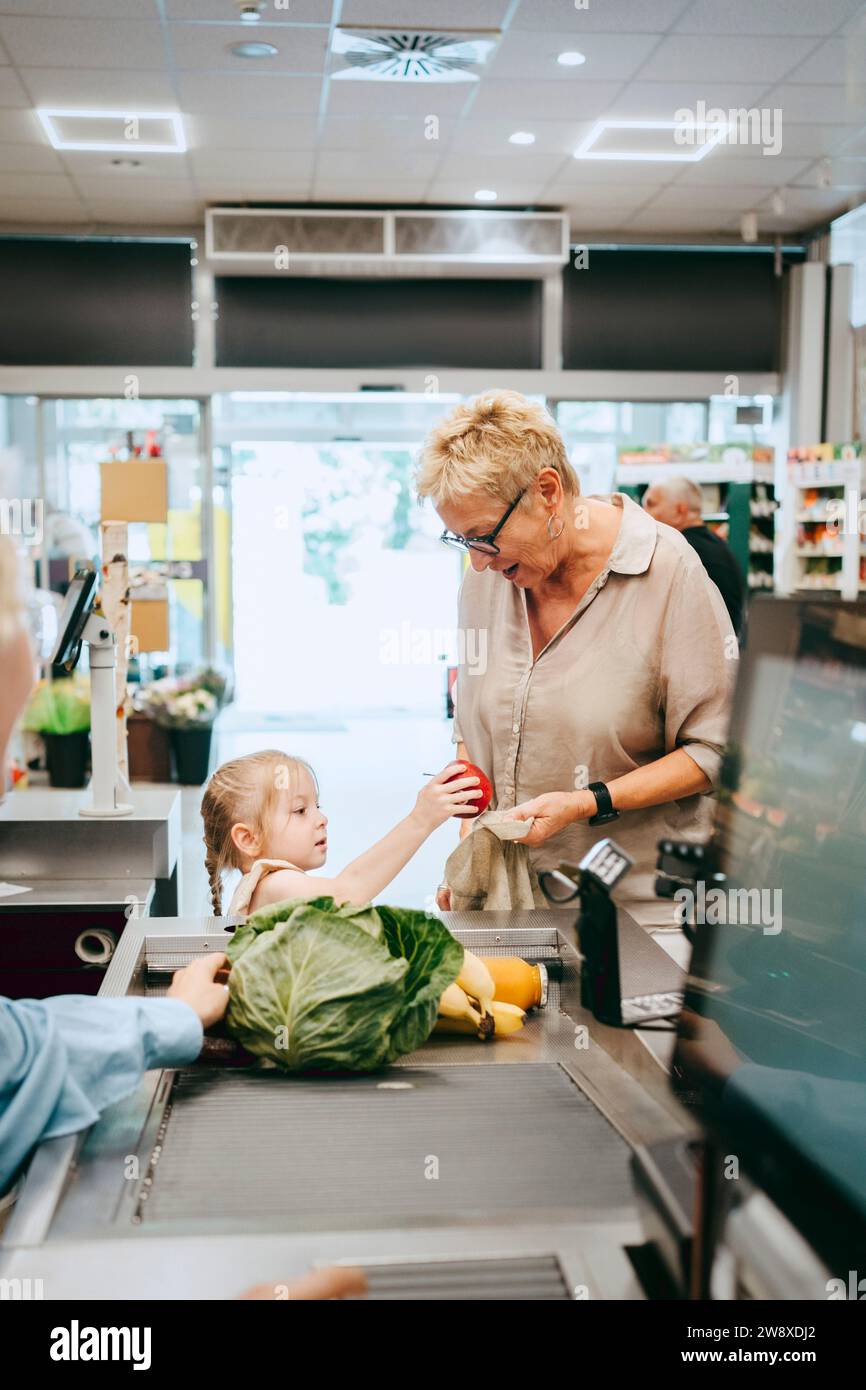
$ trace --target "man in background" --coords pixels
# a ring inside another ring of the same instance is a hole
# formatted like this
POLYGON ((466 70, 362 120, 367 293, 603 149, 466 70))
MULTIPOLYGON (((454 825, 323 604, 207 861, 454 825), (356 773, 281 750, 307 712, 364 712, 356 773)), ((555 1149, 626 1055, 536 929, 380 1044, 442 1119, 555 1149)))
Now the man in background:
POLYGON ((668 478, 659 478, 650 484, 643 498, 643 506, 656 521, 669 525, 680 532, 698 554, 709 576, 717 586, 728 610, 735 633, 741 636, 745 595, 745 590, 741 571, 734 554, 727 542, 707 527, 702 520, 702 495, 699 487, 687 477, 675 476, 668 478))

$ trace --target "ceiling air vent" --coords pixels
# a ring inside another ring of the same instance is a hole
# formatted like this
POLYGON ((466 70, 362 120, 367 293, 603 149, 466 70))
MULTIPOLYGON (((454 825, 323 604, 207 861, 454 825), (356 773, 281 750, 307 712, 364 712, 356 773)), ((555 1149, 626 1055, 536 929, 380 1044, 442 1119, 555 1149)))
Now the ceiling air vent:
POLYGON ((568 260, 568 219, 564 214, 476 210, 389 210, 364 211, 300 208, 242 208, 218 207, 206 211, 205 255, 217 272, 239 274, 412 275, 462 273, 538 276, 554 272, 568 260))
POLYGON ((364 26, 335 29, 330 50, 342 64, 330 75, 336 80, 424 83, 476 82, 479 75, 471 70, 485 63, 499 36, 498 31, 463 31, 456 33, 409 31, 364 26))

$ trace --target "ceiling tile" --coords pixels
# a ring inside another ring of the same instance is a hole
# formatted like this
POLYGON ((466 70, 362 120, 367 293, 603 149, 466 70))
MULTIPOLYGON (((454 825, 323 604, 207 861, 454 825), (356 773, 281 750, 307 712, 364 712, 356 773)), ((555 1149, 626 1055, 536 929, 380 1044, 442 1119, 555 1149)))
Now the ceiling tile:
POLYGON ((573 159, 563 166, 563 171, 558 176, 558 181, 566 183, 573 179, 575 187, 581 184, 621 184, 624 178, 635 184, 661 186, 671 181, 683 166, 679 163, 655 161, 590 161, 573 159))
POLYGON ((149 180, 145 188, 137 183, 136 176, 106 177, 75 177, 74 184, 82 198, 87 201, 97 200, 139 204, 151 200, 174 203, 195 200, 195 194, 189 180, 149 180))
POLYGON ((39 223, 62 224, 80 224, 91 220, 77 199, 51 199, 13 198, 4 196, 0 211, 0 225, 6 226, 18 224, 39 223))
POLYGON ((470 93, 476 94, 483 89, 480 84, 457 83, 435 84, 402 84, 368 81, 329 81, 327 89, 327 111, 329 116, 356 113, 368 116, 389 116, 437 114, 441 117, 462 112, 470 93))
POLYGON ((327 200, 332 203, 369 203, 386 206, 395 206, 407 203, 422 203, 427 185, 420 181, 413 183, 398 181, 391 183, 378 181, 374 188, 366 181, 317 180, 313 186, 312 197, 315 201, 327 200))
POLYGON ((184 182, 190 179, 190 167, 185 156, 172 155, 146 154, 136 155, 134 149, 130 149, 129 156, 138 160, 138 166, 132 169, 114 165, 112 160, 128 157, 118 152, 96 151, 62 151, 62 158, 65 169, 75 178, 109 178, 119 185, 124 181, 128 181, 131 187, 140 182, 150 185, 153 180, 184 182))
POLYGON ((384 28, 397 25, 417 28, 426 32, 437 32, 450 26, 465 29, 500 26, 510 7, 510 0, 436 0, 434 5, 428 0, 374 0, 343 0, 339 23, 350 28, 353 24, 376 25, 384 28))
POLYGON ((29 143, 33 146, 48 146, 45 134, 40 122, 32 110, 6 108, 0 110, 0 142, 21 143, 29 143))
POLYGON ((197 179, 207 179, 218 178, 222 183, 232 178, 248 183, 255 182, 265 183, 271 178, 296 181, 301 181, 310 177, 313 168, 314 156, 312 149, 305 151, 274 151, 270 150, 222 151, 216 149, 194 150, 189 157, 191 166, 197 179))
POLYGON ((280 120, 273 120, 266 117, 241 119, 198 112, 188 116, 185 123, 190 149, 251 150, 270 150, 274 151, 311 149, 315 143, 318 122, 315 116, 292 115, 280 120))
POLYGON ((501 117, 509 115, 522 121, 531 117, 580 120, 596 118, 605 112, 620 91, 621 84, 614 82, 575 81, 573 85, 554 84, 541 81, 495 81, 489 79, 482 84, 472 108, 472 117, 501 117))
POLYGON ((130 225, 178 227, 197 227, 203 220, 203 213, 199 204, 193 201, 186 203, 162 203, 158 201, 132 204, 100 200, 88 200, 87 207, 93 219, 109 224, 117 223, 130 225))
POLYGON ((460 180, 438 179, 429 187, 426 202, 451 202, 462 206, 494 210, 498 206, 533 204, 538 201, 541 186, 531 182, 521 183, 489 182, 481 175, 474 179, 466 178, 460 180), (498 194, 497 203, 480 203, 474 199, 476 189, 492 187, 498 194))
POLYGON ((702 83, 698 78, 686 83, 665 83, 640 80, 629 85, 602 114, 610 118, 640 120, 673 120, 680 109, 698 110, 698 102, 703 102, 707 112, 717 107, 724 111, 754 108, 766 90, 766 84, 722 84, 702 83))
MULTIPOLYGON (((233 17, 233 7, 222 0, 163 0, 168 19, 180 19, 211 23, 232 23, 236 29, 237 23, 233 17)), ((287 25, 330 24, 333 8, 332 0, 290 0, 286 8, 267 7, 268 23, 278 23, 287 25)))
MULTIPOLYGON (((60 18, 110 18, 129 19, 158 18, 158 6, 155 0, 38 0, 38 12, 41 17, 60 18)), ((2 14, 12 16, 31 16, 36 5, 33 0, 2 0, 2 14)))
POLYGON ((645 202, 652 192, 651 188, 630 184, 608 185, 591 184, 578 186, 554 181, 547 186, 544 191, 545 201, 551 202, 572 208, 584 208, 602 211, 607 207, 618 210, 633 209, 645 202))
POLYGON ((38 175, 55 173, 63 175, 64 171, 60 158, 50 147, 31 144, 0 143, 0 171, 38 175))
POLYGON ((697 164, 682 166, 676 176, 676 186, 687 187, 702 196, 704 189, 716 186, 747 186, 772 188, 785 183, 794 181, 810 167, 811 161, 768 156, 760 159, 747 158, 739 147, 726 149, 718 147, 697 164))
POLYGON ((0 15, 0 39, 18 67, 42 67, 55 65, 60 67, 123 69, 160 69, 165 63, 165 52, 161 29, 156 21, 113 20, 110 24, 101 19, 22 18, 0 15))
POLYGON ((240 182, 236 179, 224 180, 213 179, 197 180, 198 191, 202 199, 212 204, 263 203, 279 203, 285 205, 305 203, 309 198, 310 181, 294 181, 275 178, 266 182, 240 182))
MULTIPOLYGON (((841 149, 857 130, 857 126, 845 125, 833 125, 797 124, 784 119, 784 112, 781 124, 782 142, 780 157, 801 158, 815 158, 841 149)), ((760 160, 772 157, 763 155, 763 147, 759 144, 744 144, 735 146, 739 156, 760 160)), ((722 154, 724 147, 720 146, 718 153, 722 154)))
POLYGON ((65 174, 24 173, 0 173, 0 197, 20 198, 31 197, 35 199, 46 198, 59 199, 75 197, 75 190, 71 181, 65 174))
POLYGON ((328 53, 327 42, 328 31, 324 29, 281 26, 270 24, 256 26, 254 34, 247 25, 210 25, 176 23, 169 25, 169 39, 175 67, 182 70, 220 70, 238 73, 267 74, 277 72, 288 72, 322 74, 328 53), (279 49, 278 54, 266 59, 240 59, 229 51, 231 45, 252 40, 271 43, 279 49))
MULTIPOLYGON (((366 156, 357 152, 320 150, 316 163, 317 177, 332 180, 343 180, 355 182, 368 178, 372 186, 382 177, 392 182, 404 177, 409 182, 425 181, 431 177, 440 166, 440 154, 428 149, 389 152, 384 158, 371 149, 367 151, 366 156)), ((445 167, 449 167, 446 156, 445 167)))
POLYGON ((13 70, 8 68, 0 68, 0 107, 28 107, 32 104, 19 78, 13 70))
POLYGON ((672 211, 647 209, 636 213, 624 220, 621 226, 630 233, 638 231, 662 234, 685 234, 697 232, 716 234, 729 230, 737 219, 732 218, 722 211, 714 212, 705 212, 695 209, 684 211, 672 211))
POLYGON ((425 113, 409 116, 355 117, 329 115, 325 122, 319 142, 319 148, 336 151, 359 150, 387 151, 401 149, 420 149, 441 150, 447 147, 456 133, 464 130, 457 117, 442 115, 438 117, 438 128, 429 125, 425 113))
POLYGON ((186 111, 211 111, 215 112, 236 110, 248 116, 262 115, 289 116, 294 114, 309 115, 317 112, 322 82, 313 77, 292 77, 263 75, 221 75, 218 81, 204 74, 180 73, 179 80, 182 109, 186 111))
POLYGON ((834 83, 863 81, 866 70, 866 34, 842 38, 829 39, 817 47, 807 59, 786 75, 789 82, 796 83, 834 83))
POLYGON ((570 18, 575 40, 574 47, 579 48, 578 37, 589 32, 612 32, 656 34, 664 33, 689 6, 692 0, 616 0, 614 17, 610 3, 595 3, 589 0, 586 9, 579 9, 563 0, 522 0, 509 28, 521 30, 565 29, 565 17, 570 18))
POLYGON ((621 33, 581 35, 579 45, 573 32, 544 32, 532 33, 516 30, 505 34, 487 66, 490 76, 496 80, 506 78, 539 79, 563 82, 626 80, 634 74, 655 47, 658 38, 654 35, 621 33), (563 66, 556 61, 559 53, 576 48, 585 55, 586 63, 578 68, 563 66))
POLYGON ((536 153, 545 154, 560 153, 564 158, 572 154, 592 128, 593 121, 573 121, 531 120, 525 123, 516 118, 478 119, 471 112, 458 126, 458 138, 465 147, 486 155, 513 150, 531 159, 536 153), (509 135, 524 127, 537 138, 532 146, 513 146, 509 144, 509 135))
POLYGON ((783 111, 783 121, 824 123, 829 124, 862 123, 866 117, 866 87, 862 86, 858 89, 847 89, 841 85, 825 84, 821 85, 793 84, 784 84, 774 88, 765 96, 763 105, 783 111))
POLYGON ((678 32, 716 35, 731 34, 751 34, 830 35, 844 22, 852 18, 861 6, 862 0, 783 0, 729 0, 722 4, 715 0, 696 0, 685 11, 680 21, 672 27, 678 32))
POLYGON ((754 82, 767 84, 781 79, 814 48, 815 40, 808 38, 788 38, 778 35, 764 39, 757 37, 715 37, 711 44, 702 36, 670 35, 662 39, 641 74, 643 80, 681 82, 684 75, 699 74, 702 81, 713 83, 729 82, 740 83, 754 82))
POLYGON ((500 183, 539 183, 549 180, 563 168, 563 161, 559 155, 538 155, 529 159, 508 154, 486 156, 481 160, 472 152, 470 144, 459 141, 443 156, 439 177, 446 180, 474 179, 495 188, 500 183))
POLYGON ((26 69, 26 82, 34 101, 43 106, 93 108, 136 110, 178 110, 178 104, 168 74, 155 71, 84 69, 68 69, 60 67, 26 69))

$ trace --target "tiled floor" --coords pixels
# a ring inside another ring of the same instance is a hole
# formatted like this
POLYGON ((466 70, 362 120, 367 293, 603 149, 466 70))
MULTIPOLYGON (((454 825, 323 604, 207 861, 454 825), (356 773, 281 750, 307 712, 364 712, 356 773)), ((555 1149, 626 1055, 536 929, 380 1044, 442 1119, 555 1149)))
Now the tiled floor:
MULTIPOLYGON (((276 747, 309 760, 319 779, 322 806, 329 818, 329 857, 323 872, 334 874, 387 833, 412 807, 428 771, 435 772, 452 759, 451 725, 442 719, 395 715, 348 718, 340 730, 280 732, 278 725, 251 732, 235 729, 218 736, 216 755, 218 762, 266 747, 276 747)), ((389 887, 380 896, 380 902, 423 908, 440 882, 443 863, 458 840, 457 825, 450 821, 435 831, 389 887)), ((209 915, 211 911, 201 835, 200 788, 184 788, 182 795, 183 843, 182 915, 209 915)), ((231 893, 231 882, 224 894, 224 907, 231 893)))

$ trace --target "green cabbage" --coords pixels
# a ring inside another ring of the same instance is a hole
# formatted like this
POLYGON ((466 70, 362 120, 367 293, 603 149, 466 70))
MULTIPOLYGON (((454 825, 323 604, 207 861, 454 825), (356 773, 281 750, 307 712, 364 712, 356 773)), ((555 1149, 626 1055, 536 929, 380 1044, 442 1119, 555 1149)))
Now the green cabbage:
POLYGON ((250 1052, 270 1059, 286 1070, 373 1070, 422 1045, 435 1025, 440 995, 462 970, 463 949, 437 917, 416 910, 399 908, 336 906, 332 897, 282 902, 253 915, 235 933, 226 949, 231 964, 226 1028, 250 1052))

